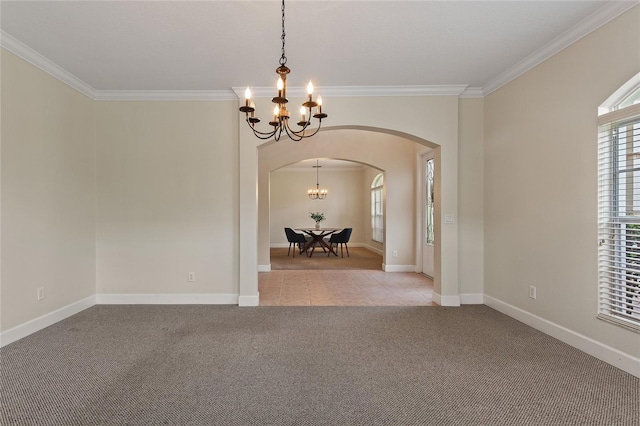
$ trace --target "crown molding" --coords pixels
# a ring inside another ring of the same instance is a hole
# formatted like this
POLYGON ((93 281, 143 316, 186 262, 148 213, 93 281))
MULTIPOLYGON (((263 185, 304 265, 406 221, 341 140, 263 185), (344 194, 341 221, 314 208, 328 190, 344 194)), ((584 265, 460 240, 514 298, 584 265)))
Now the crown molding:
MULTIPOLYGON (((434 85, 430 86, 327 86, 317 87, 314 91, 322 96, 337 97, 394 96, 459 96, 467 87, 467 85, 434 85)), ((270 98, 274 96, 275 91, 275 87, 256 87, 251 89, 252 97, 257 98, 270 98)), ((306 88, 302 87, 287 87, 287 93, 288 97, 297 98, 303 98, 307 95, 306 88)), ((232 89, 238 99, 244 99, 244 95, 245 87, 233 87, 232 89)))
POLYGON ((460 94, 459 98, 483 98, 485 95, 482 88, 480 87, 468 87, 460 94))
POLYGON ((95 92, 94 100, 101 101, 118 100, 123 101, 212 101, 237 100, 238 98, 232 90, 99 90, 95 92))
POLYGON ((42 55, 11 36, 2 30, 0 30, 0 45, 7 50, 68 85, 88 97, 94 99, 96 95, 96 90, 92 87, 69 72, 42 55))
POLYGON ((556 38, 521 61, 513 67, 504 72, 481 88, 484 96, 485 96, 502 87, 582 38, 592 32, 604 25, 640 3, 640 1, 610 1, 593 14, 589 16, 579 23, 566 31, 556 38))

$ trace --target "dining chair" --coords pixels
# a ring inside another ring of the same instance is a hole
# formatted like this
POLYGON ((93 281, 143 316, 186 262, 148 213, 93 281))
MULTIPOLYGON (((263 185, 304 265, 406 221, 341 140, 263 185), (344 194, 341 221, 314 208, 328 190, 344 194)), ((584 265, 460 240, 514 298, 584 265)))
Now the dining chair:
POLYGON ((291 228, 286 227, 284 228, 287 239, 289 243, 288 256, 290 255, 292 244, 294 248, 293 257, 295 257, 296 246, 297 244, 300 251, 299 253, 302 254, 303 248, 308 241, 305 235, 296 232, 291 228))
MULTIPOLYGON (((348 257, 350 258, 347 244, 349 241, 352 232, 352 228, 346 228, 341 231, 330 236, 329 241, 330 248, 332 248, 333 244, 340 244, 341 257, 344 257, 343 248, 343 244, 347 252, 348 257)), ((330 256, 332 250, 330 250, 327 256, 330 256)), ((337 251, 335 254, 337 255, 337 251)))

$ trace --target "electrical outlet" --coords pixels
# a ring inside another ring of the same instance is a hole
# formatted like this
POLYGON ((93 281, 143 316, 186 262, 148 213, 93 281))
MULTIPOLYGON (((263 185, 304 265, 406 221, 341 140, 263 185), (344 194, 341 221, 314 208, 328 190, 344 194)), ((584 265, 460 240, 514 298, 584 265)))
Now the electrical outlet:
POLYGON ((196 278, 195 280, 195 272, 188 272, 188 282, 195 282, 196 278))
POLYGON ((395 258, 399 257, 398 256, 398 252, 399 251, 395 250, 392 252, 392 256, 395 258))
POLYGON ((529 286, 529 297, 533 299, 536 299, 537 295, 537 290, 535 286, 529 286))
POLYGON ((44 299, 45 297, 45 291, 44 287, 41 287, 37 288, 37 300, 39 301, 44 299))

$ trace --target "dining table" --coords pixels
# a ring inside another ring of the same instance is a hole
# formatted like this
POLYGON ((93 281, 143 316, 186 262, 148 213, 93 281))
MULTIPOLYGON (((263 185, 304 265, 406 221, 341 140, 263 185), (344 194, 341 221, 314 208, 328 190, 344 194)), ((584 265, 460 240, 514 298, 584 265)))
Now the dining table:
POLYGON ((330 253, 337 254, 331 246, 324 241, 324 237, 325 237, 343 229, 344 228, 320 228, 310 227, 308 228, 296 228, 297 231, 300 231, 310 236, 313 239, 306 243, 302 250, 302 251, 307 252, 307 257, 312 257, 313 253, 315 249, 316 245, 319 245, 324 248, 328 249, 330 253))

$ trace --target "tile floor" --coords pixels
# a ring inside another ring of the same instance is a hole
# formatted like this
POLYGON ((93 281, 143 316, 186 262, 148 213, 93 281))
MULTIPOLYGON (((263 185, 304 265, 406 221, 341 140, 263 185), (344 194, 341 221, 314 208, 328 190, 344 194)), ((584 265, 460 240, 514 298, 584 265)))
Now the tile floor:
POLYGON ((416 306, 435 306, 432 300, 433 284, 431 279, 421 274, 413 273, 389 273, 381 271, 365 270, 278 270, 259 273, 260 306, 386 306, 393 305, 416 306))

